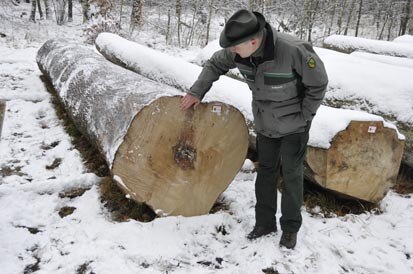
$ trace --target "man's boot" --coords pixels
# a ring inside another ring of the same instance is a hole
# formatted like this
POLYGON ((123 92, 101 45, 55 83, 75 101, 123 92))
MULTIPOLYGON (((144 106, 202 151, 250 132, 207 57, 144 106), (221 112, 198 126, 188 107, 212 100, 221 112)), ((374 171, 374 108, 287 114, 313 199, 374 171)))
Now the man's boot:
POLYGON ((296 245, 297 237, 297 233, 287 232, 283 232, 282 237, 281 235, 280 245, 283 246, 284 246, 289 249, 293 249, 296 245))
POLYGON ((256 225, 254 228, 247 236, 248 239, 251 240, 258 238, 265 235, 269 234, 273 232, 277 232, 277 227, 276 225, 272 226, 264 226, 256 225))

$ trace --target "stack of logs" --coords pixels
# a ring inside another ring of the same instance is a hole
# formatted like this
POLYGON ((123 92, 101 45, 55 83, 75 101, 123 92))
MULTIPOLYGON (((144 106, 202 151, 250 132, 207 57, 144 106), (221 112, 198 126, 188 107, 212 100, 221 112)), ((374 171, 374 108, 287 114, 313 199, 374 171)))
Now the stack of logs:
MULTIPOLYGON (((219 194, 225 190, 243 164, 247 152, 249 136, 245 118, 237 109, 230 105, 219 102, 204 103, 194 110, 183 111, 179 109, 180 97, 170 95, 182 94, 180 91, 114 65, 89 49, 66 41, 52 40, 45 43, 38 52, 37 61, 40 69, 49 79, 74 123, 84 135, 88 137, 104 156, 116 182, 131 198, 147 204, 159 215, 177 215, 190 216, 208 213, 219 194)), ((307 157, 308 177, 325 187, 359 199, 375 202, 381 200, 396 178, 403 150, 403 141, 399 140, 396 130, 383 127, 383 123, 375 121, 359 122, 353 121, 346 129, 335 136, 329 149, 309 148, 307 157), (374 134, 369 131, 372 127, 376 128, 374 134)), ((127 59, 118 63, 128 64, 127 59)))

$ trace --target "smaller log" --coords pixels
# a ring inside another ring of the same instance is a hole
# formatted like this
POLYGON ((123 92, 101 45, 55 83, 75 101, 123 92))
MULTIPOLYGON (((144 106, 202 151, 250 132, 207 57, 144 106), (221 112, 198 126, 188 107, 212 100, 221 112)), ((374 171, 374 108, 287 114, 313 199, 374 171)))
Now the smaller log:
POLYGON ((399 139, 397 132, 393 129, 384 127, 382 121, 351 121, 346 130, 339 132, 334 138, 329 149, 322 149, 309 146, 307 152, 307 168, 305 174, 306 178, 314 182, 327 189, 344 194, 348 196, 374 203, 380 201, 385 195, 391 186, 395 183, 399 169, 403 152, 404 145, 404 141, 399 139))
POLYGON ((325 39, 323 43, 323 47, 329 49, 345 53, 351 53, 355 51, 359 51, 372 53, 391 56, 409 58, 413 58, 413 49, 410 45, 405 45, 402 43, 397 43, 357 37, 353 37, 341 35, 331 35, 325 39))
POLYGON ((1 141, 1 136, 3 123, 5 114, 6 104, 5 102, 1 101, 0 102, 0 139, 1 141))

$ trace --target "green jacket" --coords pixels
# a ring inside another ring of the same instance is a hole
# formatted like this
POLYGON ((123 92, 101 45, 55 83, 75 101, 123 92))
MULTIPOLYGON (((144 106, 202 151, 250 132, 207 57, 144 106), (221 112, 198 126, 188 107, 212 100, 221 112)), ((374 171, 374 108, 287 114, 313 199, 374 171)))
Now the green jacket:
POLYGON ((310 44, 287 34, 274 32, 268 23, 265 28, 265 39, 261 46, 262 56, 257 58, 253 57, 243 58, 232 52, 229 48, 218 51, 207 61, 198 79, 193 85, 188 93, 202 99, 212 86, 213 82, 217 80, 230 69, 237 67, 251 90, 253 99, 252 108, 256 131, 268 137, 276 138, 295 133, 304 132, 307 122, 312 120, 324 97, 328 81, 327 75, 323 63, 317 55, 310 44))

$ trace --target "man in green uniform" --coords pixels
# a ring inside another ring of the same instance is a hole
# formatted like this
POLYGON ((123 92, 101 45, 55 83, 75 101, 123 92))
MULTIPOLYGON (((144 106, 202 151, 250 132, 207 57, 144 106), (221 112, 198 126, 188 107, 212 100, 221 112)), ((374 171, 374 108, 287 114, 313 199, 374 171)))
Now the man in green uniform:
POLYGON ((181 107, 184 111, 192 106, 197 106, 216 80, 230 69, 237 67, 241 73, 252 92, 252 108, 257 135, 257 148, 259 164, 255 186, 256 202, 256 222, 253 230, 247 235, 251 240, 277 231, 276 221, 277 199, 277 184, 281 165, 284 182, 284 186, 282 194, 280 223, 283 233, 279 244, 288 248, 295 248, 297 235, 302 223, 301 208, 303 201, 303 164, 312 120, 323 99, 328 81, 324 66, 310 44, 287 34, 275 32, 260 13, 246 10, 239 10, 229 19, 220 36, 220 44, 223 49, 216 52, 206 63, 198 79, 181 102, 181 107))

